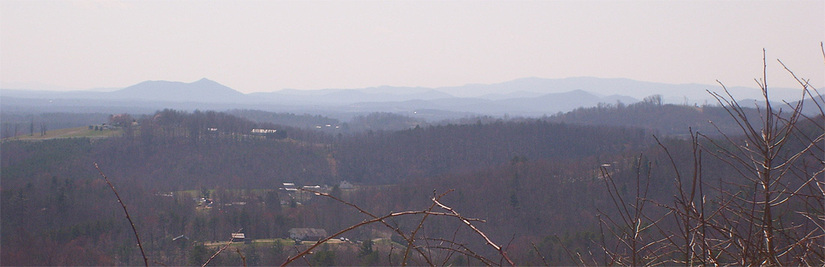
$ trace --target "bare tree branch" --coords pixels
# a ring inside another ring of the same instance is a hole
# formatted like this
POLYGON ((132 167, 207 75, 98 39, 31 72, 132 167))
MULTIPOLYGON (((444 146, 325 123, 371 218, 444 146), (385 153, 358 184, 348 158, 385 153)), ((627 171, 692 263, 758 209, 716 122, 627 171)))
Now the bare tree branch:
POLYGON ((145 253, 137 230, 128 212, 127 208, 125 204, 120 197, 117 191, 113 185, 102 171, 96 162, 94 162, 95 167, 114 193, 118 201, 121 205, 126 217, 130 224, 132 228, 134 234, 137 241, 138 246, 141 252, 146 267, 148 267, 148 259, 145 253))

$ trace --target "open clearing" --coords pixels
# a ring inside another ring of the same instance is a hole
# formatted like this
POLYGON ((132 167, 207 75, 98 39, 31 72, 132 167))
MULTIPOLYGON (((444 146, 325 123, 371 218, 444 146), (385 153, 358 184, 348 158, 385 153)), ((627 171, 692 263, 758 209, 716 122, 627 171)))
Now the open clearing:
POLYGON ((3 139, 3 141, 18 140, 42 140, 62 138, 87 137, 90 138, 102 138, 118 136, 122 134, 122 130, 106 130, 98 131, 90 129, 87 127, 78 127, 74 128, 67 128, 47 131, 46 134, 41 136, 39 132, 32 135, 20 135, 13 137, 3 139))

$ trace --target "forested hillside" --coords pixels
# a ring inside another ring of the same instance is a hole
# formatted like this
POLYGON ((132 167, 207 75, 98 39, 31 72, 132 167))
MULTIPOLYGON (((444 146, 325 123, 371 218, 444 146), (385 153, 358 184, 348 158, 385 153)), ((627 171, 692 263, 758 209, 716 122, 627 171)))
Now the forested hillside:
POLYGON ((630 151, 649 145, 652 141, 650 133, 637 129, 620 127, 584 126, 548 122, 540 120, 515 121, 500 121, 488 124, 444 125, 393 132, 370 132, 361 134, 336 142, 334 157, 338 160, 339 170, 342 179, 363 183, 391 184, 416 178, 431 177, 449 173, 466 172, 503 165, 514 159, 576 160, 601 155, 607 158, 614 154, 630 151))
POLYGON ((41 130, 50 130, 100 124, 107 121, 110 114, 100 113, 28 113, 22 112, 18 113, 5 111, 0 114, 0 138, 6 138, 18 135, 24 135, 39 134, 41 130))
MULTIPOLYGON (((108 123, 120 128, 123 136, 99 139, 77 138, 36 141, 5 141, 0 145, 2 156, 2 264, 7 265, 141 265, 141 254, 134 246, 134 237, 113 193, 94 166, 97 162, 128 207, 149 258, 156 263, 179 265, 203 263, 230 234, 241 229, 253 243, 239 245, 237 254, 224 253, 216 259, 218 264, 238 264, 241 254, 250 265, 278 265, 309 245, 288 240, 292 228, 319 228, 333 234, 368 218, 365 213, 314 193, 289 188, 307 186, 378 215, 407 210, 421 210, 431 206, 435 195, 448 192, 439 200, 467 217, 482 219, 474 223, 492 240, 502 245, 511 259, 521 265, 611 264, 621 258, 603 253, 605 246, 628 236, 614 233, 637 206, 619 201, 651 201, 642 221, 655 227, 642 236, 658 240, 683 224, 669 203, 684 203, 685 178, 695 176, 698 165, 708 207, 724 214, 732 202, 747 205, 746 199, 757 195, 740 167, 708 156, 697 161, 697 147, 714 156, 753 141, 732 135, 727 140, 681 135, 680 128, 709 129, 699 121, 716 117, 725 109, 670 106, 647 101, 641 104, 580 110, 543 119, 478 119, 475 123, 413 126, 402 117, 379 114, 360 118, 374 123, 384 118, 400 123, 402 130, 369 130, 358 133, 336 134, 307 127, 317 123, 338 124, 320 117, 283 116, 249 111, 232 111, 249 119, 223 112, 162 110, 150 115, 110 115, 108 123), (660 114, 640 119, 629 118, 641 113, 660 114), (624 122, 632 126, 609 126, 624 122), (301 127, 298 117, 308 121, 301 127)), ((799 117, 781 152, 804 151, 788 165, 795 178, 782 180, 782 187, 806 191, 813 199, 799 201, 794 198, 774 210, 784 224, 816 227, 795 206, 816 214, 822 201, 810 179, 821 179, 823 116, 799 117)), ((343 234, 347 241, 326 245, 301 264, 398 265, 407 240, 382 225, 370 225, 343 234)), ((392 217, 391 226, 402 233, 421 228, 418 242, 454 240, 453 254, 461 247, 482 257, 497 258, 497 253, 460 221, 448 216, 410 217, 392 217)), ((443 264, 484 264, 475 257, 453 256, 449 249, 430 255, 441 259, 443 264)), ((719 129, 737 128, 733 120, 718 120, 719 129)), ((419 254, 410 263, 427 264, 429 259, 419 254)), ((640 250, 638 255, 656 255, 654 251, 640 250)), ((797 237, 802 243, 819 240, 797 237)), ((792 226, 782 233, 797 234, 792 226)), ((748 117, 755 110, 742 110, 748 117)), ((734 262, 721 257, 717 262, 734 262)))
MULTIPOLYGON (((661 96, 655 95, 647 98, 641 102, 627 105, 620 103, 611 104, 607 103, 594 107, 578 108, 570 112, 557 114, 549 117, 547 121, 592 125, 624 126, 642 128, 661 135, 671 135, 687 136, 690 129, 694 131, 712 135, 727 134, 739 134, 741 130, 735 123, 733 119, 723 107, 715 105, 692 106, 669 104, 662 104, 661 96)), ((745 109, 746 115, 755 117, 759 116, 757 109, 745 109)))

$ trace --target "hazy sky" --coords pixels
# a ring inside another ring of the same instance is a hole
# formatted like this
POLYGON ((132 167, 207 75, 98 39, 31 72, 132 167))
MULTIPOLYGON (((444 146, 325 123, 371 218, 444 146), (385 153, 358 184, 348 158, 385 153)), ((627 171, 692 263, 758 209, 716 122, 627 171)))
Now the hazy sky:
POLYGON ((560 78, 580 76, 620 77, 653 82, 714 84, 717 79, 730 86, 755 86, 754 78, 761 76, 763 47, 768 50, 769 85, 783 87, 797 87, 775 60, 780 58, 799 75, 809 78, 820 89, 825 79, 825 62, 819 46, 825 38, 825 1, 392 1, 0 1, 0 6, 0 81, 3 87, 34 83, 81 89, 100 87, 123 87, 147 80, 166 80, 190 82, 206 77, 243 92, 272 91, 283 89, 357 88, 383 85, 439 87, 478 83, 495 83, 525 77, 560 78))

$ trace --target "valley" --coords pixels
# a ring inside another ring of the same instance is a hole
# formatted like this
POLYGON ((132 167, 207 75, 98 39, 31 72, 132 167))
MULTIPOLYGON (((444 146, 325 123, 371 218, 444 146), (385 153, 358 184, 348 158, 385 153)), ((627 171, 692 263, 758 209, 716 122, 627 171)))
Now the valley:
MULTIPOLYGON (((141 263, 141 254, 130 245, 134 240, 111 192, 94 168, 96 162, 109 177, 131 213, 149 258, 170 266, 199 263, 228 244, 229 234, 241 230, 245 238, 234 243, 215 260, 219 264, 248 263, 267 265, 289 262, 293 264, 386 265, 408 261, 412 264, 489 264, 501 255, 478 237, 479 230, 493 242, 506 245, 508 259, 527 265, 545 264, 556 265, 582 264, 570 252, 596 251, 610 242, 621 242, 622 235, 605 236, 604 227, 619 227, 615 219, 631 216, 616 199, 663 203, 685 188, 677 178, 701 165, 703 185, 747 183, 737 167, 714 159, 694 161, 698 148, 722 147, 716 138, 737 136, 737 120, 725 120, 726 108, 714 106, 693 107, 646 101, 628 105, 600 105, 542 118, 503 118, 479 117, 433 123, 399 115, 371 114, 346 122, 320 116, 286 114, 249 110, 233 112, 162 110, 149 114, 116 114, 97 124, 5 138, 2 143, 2 236, 4 259, 10 262, 49 259, 38 264, 103 265, 141 263), (314 241, 295 242, 290 236, 295 229, 318 229, 337 241, 315 245, 314 241), (432 252, 404 252, 410 240, 432 252), (385 215, 387 219, 350 228, 373 218, 385 215), (297 251, 312 248, 315 253, 295 258, 297 251), (473 231, 458 218, 469 218, 473 231), (448 246, 432 246, 435 241, 448 246)), ((822 140, 822 116, 801 118, 784 149, 804 151, 794 164, 817 177, 818 164, 821 141, 806 147, 804 140, 822 140)), ((806 224, 805 217, 793 216, 794 207, 815 208, 818 202, 791 198, 792 205, 777 207, 784 219, 806 224)), ((667 219, 668 209, 649 209, 645 216, 661 228, 676 227, 678 221, 667 219)), ((726 191, 703 192, 719 206, 729 200, 726 191)), ((786 186, 815 190, 810 183, 790 179, 786 186)), ((756 109, 742 109, 741 115, 759 117, 756 109)), ((670 255, 643 251, 651 260, 670 255)), ((55 116, 82 120, 96 115, 72 117, 58 112, 55 116)), ((596 262, 609 260, 609 254, 587 259, 596 262)), ((738 137, 726 146, 736 146, 738 137)))

